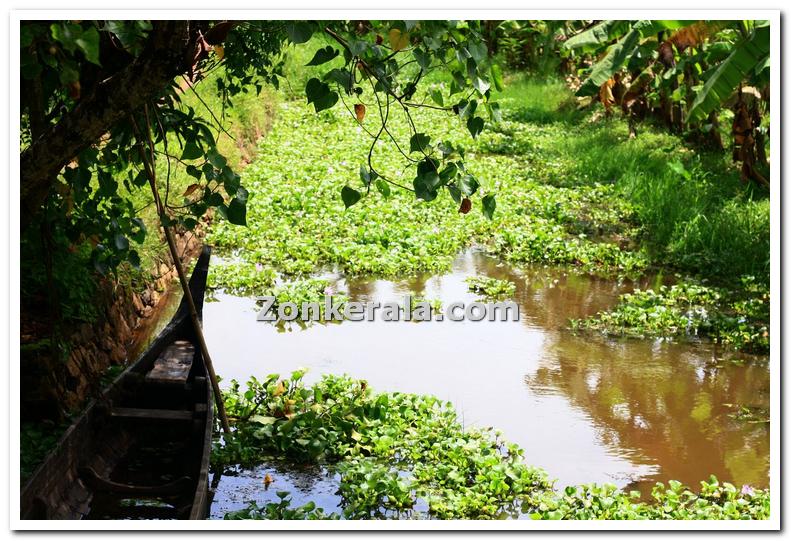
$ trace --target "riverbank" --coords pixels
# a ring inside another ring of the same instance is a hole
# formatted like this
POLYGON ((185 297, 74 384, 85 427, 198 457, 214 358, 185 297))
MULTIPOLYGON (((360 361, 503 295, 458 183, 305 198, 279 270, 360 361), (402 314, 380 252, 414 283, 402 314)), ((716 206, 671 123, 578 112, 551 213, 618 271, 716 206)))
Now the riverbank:
MULTIPOLYGON (((54 445, 70 421, 98 391, 135 358, 156 321, 162 302, 179 283, 149 194, 146 190, 121 189, 140 210, 140 218, 148 234, 136 248, 140 261, 138 268, 125 263, 109 275, 91 271, 91 239, 73 243, 62 237, 62 232, 51 231, 54 236, 40 246, 39 231, 30 232, 23 241, 21 365, 22 395, 21 465, 23 482, 54 445)), ((266 134, 272 125, 275 97, 267 90, 256 96, 243 96, 236 100, 234 109, 226 114, 227 131, 218 135, 218 146, 236 170, 242 170, 251 159, 257 141, 266 134)), ((199 252, 210 223, 208 218, 191 231, 177 230, 174 235, 177 249, 186 267, 199 252)), ((215 76, 199 85, 203 97, 187 92, 184 103, 193 107, 220 107, 220 99, 214 95, 215 76)), ((173 168, 167 177, 169 189, 181 194, 194 180, 182 170, 173 168)), ((159 177, 166 177, 168 166, 164 159, 157 164, 159 177)))

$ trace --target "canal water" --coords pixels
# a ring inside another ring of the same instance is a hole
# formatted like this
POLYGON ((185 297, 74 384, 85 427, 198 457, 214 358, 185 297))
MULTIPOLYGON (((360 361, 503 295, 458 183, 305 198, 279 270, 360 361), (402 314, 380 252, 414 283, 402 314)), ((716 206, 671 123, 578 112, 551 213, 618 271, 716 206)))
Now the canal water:
MULTIPOLYGON (((475 301, 464 280, 471 276, 487 276, 514 281, 521 321, 441 322, 347 322, 286 330, 256 320, 257 305, 252 299, 219 293, 204 308, 204 329, 216 368, 225 381, 277 373, 285 376, 298 367, 308 368, 307 383, 333 372, 367 380, 375 390, 431 394, 454 403, 465 426, 498 427, 507 439, 522 446, 528 463, 544 468, 559 486, 604 481, 648 493, 654 482, 676 479, 695 487, 711 474, 739 485, 768 486, 769 424, 735 419, 736 405, 768 409, 769 373, 767 360, 734 356, 705 341, 677 343, 660 340, 610 339, 588 334, 576 335, 567 329, 569 318, 582 318, 614 305, 620 293, 660 285, 661 277, 619 282, 545 268, 518 271, 474 249, 459 256, 448 274, 396 280, 352 279, 328 274, 332 289, 356 301, 402 302, 405 294, 450 303, 475 301)), ((325 469, 269 464, 217 478, 212 517, 217 518, 253 499, 260 503, 278 500, 275 491, 290 490, 294 505, 313 500, 327 511, 338 511, 337 478, 325 469), (266 489, 263 480, 267 472, 274 481, 266 489)))

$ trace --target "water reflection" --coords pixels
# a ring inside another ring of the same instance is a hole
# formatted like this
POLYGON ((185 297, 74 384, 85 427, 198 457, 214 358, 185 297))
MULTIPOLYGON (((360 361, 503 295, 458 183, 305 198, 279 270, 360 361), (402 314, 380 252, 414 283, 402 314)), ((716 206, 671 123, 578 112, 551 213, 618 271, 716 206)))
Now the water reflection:
POLYGON ((534 372, 525 376, 525 382, 532 391, 540 395, 561 395, 586 414, 599 429, 598 436, 603 442, 636 465, 653 466, 652 473, 633 480, 630 487, 643 490, 655 481, 671 478, 696 486, 706 472, 715 474, 722 479, 764 487, 768 477, 769 438, 767 424, 747 422, 730 417, 734 410, 728 404, 746 404, 768 408, 768 370, 762 362, 739 367, 718 364, 716 352, 710 347, 692 347, 658 341, 610 342, 562 336, 548 344, 546 355, 534 372))
POLYGON ((574 335, 565 329, 569 318, 582 318, 614 304, 618 295, 634 288, 659 285, 663 277, 650 277, 635 283, 603 280, 541 268, 519 271, 473 250, 459 257, 449 275, 421 276, 395 281, 368 278, 349 280, 328 274, 334 288, 359 301, 400 302, 405 294, 449 302, 475 300, 463 279, 478 274, 515 281, 521 322, 347 322, 279 333, 274 326, 255 321, 255 303, 250 299, 218 294, 218 302, 206 304, 204 318, 206 335, 218 371, 226 380, 276 372, 284 374, 302 365, 310 369, 308 380, 318 379, 322 373, 343 373, 368 380, 375 389, 427 393, 455 402, 464 424, 502 428, 505 437, 524 447, 528 462, 545 468, 559 485, 606 481, 643 490, 647 481, 677 479, 694 486, 710 473, 735 483, 766 486, 768 479, 769 425, 734 420, 726 403, 767 407, 769 376, 767 363, 751 362, 741 366, 721 361, 724 354, 709 344, 677 344, 660 341, 610 340, 574 335))
POLYGON ((210 512, 210 519, 222 519, 226 513, 243 509, 250 502, 255 502, 260 508, 269 503, 280 503, 279 491, 288 491, 292 507, 298 507, 313 502, 327 513, 341 513, 341 497, 337 494, 339 479, 338 475, 318 466, 286 464, 272 462, 250 469, 226 470, 221 477, 215 475, 213 482, 214 495, 210 512), (271 482, 265 484, 267 474, 271 482))

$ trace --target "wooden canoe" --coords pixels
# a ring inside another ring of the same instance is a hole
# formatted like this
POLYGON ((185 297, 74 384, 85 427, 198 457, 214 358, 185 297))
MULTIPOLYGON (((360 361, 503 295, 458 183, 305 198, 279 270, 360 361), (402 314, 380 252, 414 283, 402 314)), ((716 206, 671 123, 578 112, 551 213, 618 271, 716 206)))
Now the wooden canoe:
MULTIPOLYGON (((21 519, 205 519, 209 508, 208 478, 213 426, 213 394, 186 303, 182 301, 173 318, 142 355, 89 404, 81 415, 66 431, 55 448, 45 459, 22 489, 20 501, 21 519)), ((190 280, 190 288, 200 316, 202 311, 210 253, 208 246, 199 257, 190 280)))

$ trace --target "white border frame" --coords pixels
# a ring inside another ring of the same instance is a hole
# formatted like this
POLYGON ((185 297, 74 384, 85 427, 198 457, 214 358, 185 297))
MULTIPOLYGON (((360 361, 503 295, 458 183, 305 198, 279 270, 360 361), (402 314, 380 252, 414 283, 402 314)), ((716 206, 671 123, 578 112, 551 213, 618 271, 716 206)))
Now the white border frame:
POLYGON ((7 486, 10 493, 10 527, 17 530, 350 530, 779 530, 782 499, 780 478, 781 380, 781 250, 781 162, 780 103, 781 97, 781 19, 779 10, 683 10, 683 19, 762 19, 771 21, 770 138, 776 150, 770 165, 771 190, 770 337, 770 468, 771 518, 763 521, 509 521, 448 520, 444 521, 157 521, 23 521, 19 519, 19 440, 20 351, 18 346, 20 298, 20 255, 19 110, 20 79, 18 50, 20 21, 34 19, 181 19, 196 15, 203 19, 331 20, 336 19, 600 19, 677 19, 680 10, 513 10, 309 10, 126 10, 92 9, 88 10, 20 10, 11 12, 9 34, 9 150, 10 186, 8 195, 10 271, 9 311, 10 419, 10 478, 7 486))

